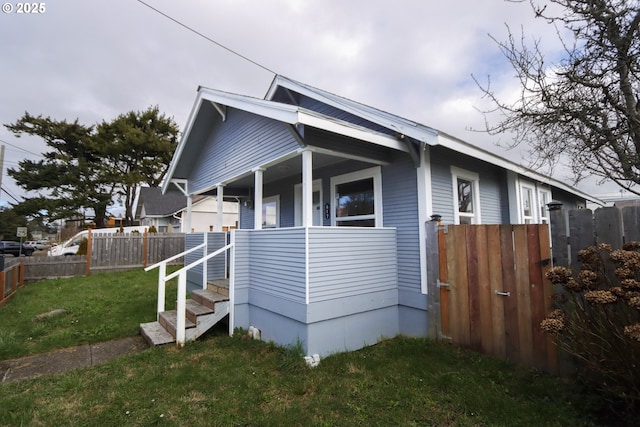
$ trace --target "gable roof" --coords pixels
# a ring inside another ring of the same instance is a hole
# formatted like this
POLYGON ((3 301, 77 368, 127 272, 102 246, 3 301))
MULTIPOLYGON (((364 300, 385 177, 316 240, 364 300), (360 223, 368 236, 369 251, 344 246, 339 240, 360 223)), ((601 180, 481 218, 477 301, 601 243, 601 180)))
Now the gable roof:
POLYGON ((548 176, 455 137, 421 124, 348 99, 288 78, 279 75, 274 78, 265 98, 272 99, 280 88, 284 88, 348 112, 354 115, 390 129, 395 129, 398 133, 408 136, 431 146, 439 145, 452 150, 487 162, 517 173, 538 182, 556 187, 585 199, 601 204, 603 203, 596 198, 552 177, 548 176))
POLYGON ((146 217, 167 217, 177 213, 184 209, 187 205, 187 198, 184 194, 176 192, 169 192, 162 195, 162 189, 158 187, 142 187, 139 192, 138 201, 136 209, 136 217, 140 216, 143 206, 146 217))
POLYGON ((282 76, 276 75, 264 99, 251 97, 200 87, 181 140, 175 152, 168 172, 162 186, 162 192, 165 193, 173 178, 178 164, 197 119, 199 111, 203 103, 210 102, 224 119, 227 108, 235 108, 293 125, 306 125, 402 151, 409 151, 407 145, 399 140, 397 136, 407 136, 423 146, 441 146, 462 154, 482 160, 536 181, 556 187, 585 199, 601 203, 598 199, 567 184, 452 136, 421 124, 345 98, 282 76), (307 97, 392 131, 393 135, 387 134, 302 107, 293 103, 277 102, 273 100, 278 92, 284 89, 289 93, 293 92, 307 97))

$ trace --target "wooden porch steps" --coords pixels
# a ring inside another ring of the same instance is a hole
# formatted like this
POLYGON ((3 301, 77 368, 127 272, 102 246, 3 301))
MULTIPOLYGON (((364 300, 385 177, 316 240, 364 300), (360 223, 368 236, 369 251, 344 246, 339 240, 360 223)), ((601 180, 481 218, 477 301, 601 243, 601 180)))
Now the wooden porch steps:
POLYGON ((229 280, 227 279, 216 279, 218 280, 214 280, 208 281, 207 286, 208 289, 216 292, 220 294, 228 296, 229 294, 229 280))
MULTIPOLYGON (((185 337, 186 341, 191 341, 196 339, 224 318, 229 312, 229 296, 207 289, 205 290, 197 290, 192 292, 192 299, 187 299, 186 304, 185 337)), ((177 310, 171 310, 160 313, 158 321, 140 324, 141 334, 151 346, 157 346, 176 342, 177 316, 177 310)))

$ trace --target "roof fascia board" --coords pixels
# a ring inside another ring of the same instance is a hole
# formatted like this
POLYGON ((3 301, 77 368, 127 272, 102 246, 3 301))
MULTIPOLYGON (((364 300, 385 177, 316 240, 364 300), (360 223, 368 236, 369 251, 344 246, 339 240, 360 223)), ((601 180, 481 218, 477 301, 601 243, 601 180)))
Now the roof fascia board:
POLYGON ((495 165, 511 171, 541 183, 551 185, 555 187, 588 200, 600 203, 598 199, 571 186, 553 178, 542 174, 511 161, 476 147, 444 134, 439 134, 439 145, 457 152, 465 154, 475 158, 495 165))

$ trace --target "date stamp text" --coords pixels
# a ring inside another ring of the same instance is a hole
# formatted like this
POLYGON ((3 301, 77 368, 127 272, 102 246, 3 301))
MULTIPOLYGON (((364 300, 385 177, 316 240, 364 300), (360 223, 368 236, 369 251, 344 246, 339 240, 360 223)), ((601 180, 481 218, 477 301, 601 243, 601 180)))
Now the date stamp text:
POLYGON ((20 2, 16 3, 6 2, 1 4, 2 12, 6 14, 42 14, 46 13, 46 3, 42 2, 36 3, 20 2))

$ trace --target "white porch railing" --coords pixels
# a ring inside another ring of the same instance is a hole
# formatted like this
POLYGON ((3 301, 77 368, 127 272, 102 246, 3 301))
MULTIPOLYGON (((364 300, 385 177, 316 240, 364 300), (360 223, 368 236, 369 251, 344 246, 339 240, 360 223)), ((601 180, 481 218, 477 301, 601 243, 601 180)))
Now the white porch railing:
POLYGON ((165 304, 166 282, 178 276, 177 302, 176 335, 176 342, 179 347, 183 346, 185 342, 186 296, 187 272, 194 267, 203 263, 203 290, 207 287, 207 261, 212 258, 230 249, 234 246, 233 242, 191 263, 168 275, 166 273, 166 269, 167 263, 192 252, 199 249, 204 248, 205 255, 207 251, 206 237, 203 243, 181 253, 145 268, 145 271, 149 271, 155 268, 159 268, 158 291, 157 321, 161 313, 165 311, 165 304))

